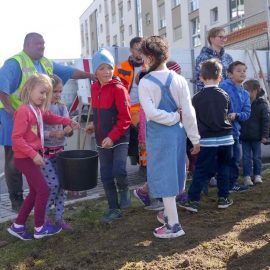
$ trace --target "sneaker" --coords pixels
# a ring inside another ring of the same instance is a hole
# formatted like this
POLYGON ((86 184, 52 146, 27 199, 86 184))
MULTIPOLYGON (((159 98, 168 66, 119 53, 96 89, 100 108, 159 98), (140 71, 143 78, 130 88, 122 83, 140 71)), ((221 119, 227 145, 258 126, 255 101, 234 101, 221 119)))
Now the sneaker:
POLYGON ((10 234, 22 240, 26 241, 31 240, 33 239, 33 235, 27 232, 26 227, 24 226, 19 228, 15 228, 14 224, 12 224, 7 230, 10 234))
POLYGON ((109 224, 113 222, 113 221, 121 218, 122 216, 121 210, 119 209, 110 209, 107 213, 103 215, 102 220, 104 222, 109 224))
POLYGON ((63 220, 59 220, 61 221, 56 221, 56 225, 61 227, 63 229, 61 230, 67 231, 71 231, 72 230, 72 226, 68 223, 67 223, 63 220))
POLYGON ((48 224, 47 223, 43 225, 41 230, 40 231, 34 230, 34 238, 36 239, 40 239, 47 236, 51 236, 59 233, 60 231, 61 233, 62 228, 61 226, 48 224))
POLYGON ((263 183, 262 178, 260 175, 255 175, 254 182, 256 184, 262 184, 263 183))
POLYGON ((176 224, 173 226, 171 226, 167 224, 164 225, 160 227, 155 229, 153 233, 155 237, 164 239, 167 238, 175 238, 184 235, 185 233, 180 225, 181 224, 176 224))
POLYGON ((157 219, 162 225, 163 223, 163 225, 168 223, 168 218, 164 215, 164 211, 160 211, 157 215, 157 219))
POLYGON ((253 186, 254 185, 252 181, 250 176, 246 176, 245 178, 244 176, 244 186, 253 186))
POLYGON ((211 177, 209 184, 210 187, 216 187, 217 185, 217 179, 215 177, 211 177))
POLYGON ((181 192, 183 193, 179 193, 176 197, 176 203, 181 203, 179 204, 184 203, 188 201, 188 194, 185 192, 181 192))
POLYGON ((133 192, 134 196, 143 204, 146 206, 149 206, 151 203, 150 199, 148 194, 146 194, 143 192, 142 192, 141 188, 137 188, 139 189, 135 189, 133 192))
POLYGON ((248 191, 249 187, 247 186, 246 186, 235 184, 229 191, 230 193, 239 192, 239 193, 243 192, 248 191))
POLYGON ((199 202, 195 201, 192 201, 188 200, 187 202, 180 204, 179 202, 178 206, 187 210, 191 212, 197 213, 198 212, 199 202))
POLYGON ((233 204, 233 200, 229 198, 220 197, 218 200, 218 207, 219 209, 223 209, 227 208, 231 205, 233 204))
POLYGON ((145 207, 146 210, 155 211, 160 211, 164 209, 164 206, 163 202, 158 199, 154 199, 152 200, 150 205, 145 207))

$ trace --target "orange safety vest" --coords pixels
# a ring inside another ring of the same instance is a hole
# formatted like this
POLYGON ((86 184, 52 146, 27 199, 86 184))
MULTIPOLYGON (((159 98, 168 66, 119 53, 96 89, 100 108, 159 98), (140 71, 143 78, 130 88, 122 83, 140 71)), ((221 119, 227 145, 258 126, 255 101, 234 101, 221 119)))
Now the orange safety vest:
MULTIPOLYGON (((133 82, 134 76, 134 67, 130 64, 128 60, 122 62, 117 66, 119 67, 115 67, 114 74, 115 76, 119 77, 129 92, 130 92, 131 87, 133 82)), ((131 105, 131 121, 134 126, 137 126, 139 122, 139 116, 140 104, 139 103, 131 105)))

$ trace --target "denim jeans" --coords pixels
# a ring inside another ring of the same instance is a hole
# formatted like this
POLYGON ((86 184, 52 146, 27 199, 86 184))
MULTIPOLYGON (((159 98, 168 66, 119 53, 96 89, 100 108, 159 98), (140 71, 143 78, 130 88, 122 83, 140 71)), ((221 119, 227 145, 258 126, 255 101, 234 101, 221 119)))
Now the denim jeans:
POLYGON ((128 187, 128 183, 126 167, 127 159, 128 148, 128 144, 120 144, 112 148, 108 149, 102 148, 98 148, 99 157, 100 163, 100 169, 101 179, 107 199, 109 207, 109 209, 119 209, 118 196, 116 185, 117 184, 118 190, 126 190, 128 187), (116 178, 116 184, 114 180, 116 178))
POLYGON ((213 166, 217 165, 216 166, 217 172, 217 177, 218 197, 222 197, 227 198, 229 194, 229 166, 232 155, 232 151, 233 149, 232 144, 228 146, 210 147, 202 147, 198 155, 196 163, 195 171, 193 176, 192 183, 190 187, 188 192, 188 196, 191 201, 199 201, 201 192, 204 186, 208 179, 209 175, 213 170, 213 166), (216 164, 214 163, 216 159, 216 164))
POLYGON ((240 146, 239 141, 238 139, 234 139, 233 150, 233 155, 229 165, 229 171, 230 189, 236 184, 239 176, 240 158, 240 146))
POLYGON ((253 175, 260 175, 261 173, 261 168, 262 164, 261 157, 261 142, 259 141, 244 141, 242 142, 243 162, 243 176, 251 176, 252 174, 252 160, 253 162, 253 175))

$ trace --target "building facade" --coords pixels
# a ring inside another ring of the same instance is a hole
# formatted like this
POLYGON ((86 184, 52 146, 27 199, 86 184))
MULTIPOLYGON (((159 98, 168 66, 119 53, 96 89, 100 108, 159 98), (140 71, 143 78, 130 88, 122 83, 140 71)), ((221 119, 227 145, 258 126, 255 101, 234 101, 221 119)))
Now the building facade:
POLYGON ((268 0, 187 0, 94 0, 84 13, 80 16, 81 42, 81 51, 82 57, 90 57, 98 48, 106 46, 121 46, 128 47, 130 39, 136 36, 141 36, 160 35, 166 37, 171 47, 187 49, 198 48, 207 45, 207 33, 210 28, 218 26, 224 26, 228 35, 227 47, 234 49, 252 48, 259 49, 269 49, 268 35, 269 17, 268 0))

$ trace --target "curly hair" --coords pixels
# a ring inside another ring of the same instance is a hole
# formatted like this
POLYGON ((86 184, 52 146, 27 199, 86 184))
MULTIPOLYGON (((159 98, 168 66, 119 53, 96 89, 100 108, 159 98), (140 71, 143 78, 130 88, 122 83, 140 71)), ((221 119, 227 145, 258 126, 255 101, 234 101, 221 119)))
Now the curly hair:
POLYGON ((142 40, 141 49, 143 55, 148 56, 152 56, 154 59, 154 64, 149 68, 148 73, 157 69, 160 65, 168 60, 169 56, 168 48, 168 44, 166 40, 163 37, 159 36, 151 36, 142 40))

